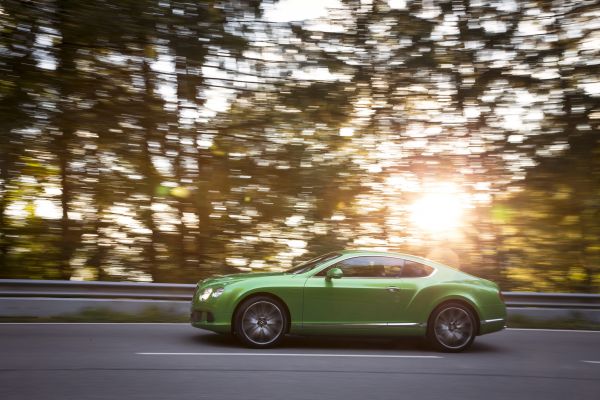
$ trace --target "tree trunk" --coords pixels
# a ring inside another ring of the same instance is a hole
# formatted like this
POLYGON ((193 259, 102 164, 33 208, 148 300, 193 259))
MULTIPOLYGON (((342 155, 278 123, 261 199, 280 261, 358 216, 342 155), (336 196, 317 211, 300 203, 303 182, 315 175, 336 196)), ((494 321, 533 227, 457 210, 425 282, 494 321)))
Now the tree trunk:
POLYGON ((55 152, 58 159, 60 180, 62 190, 60 199, 62 211, 60 222, 59 257, 59 272, 62 279, 70 279, 72 274, 70 262, 73 253, 77 246, 77 227, 73 226, 68 215, 70 204, 72 200, 73 184, 70 176, 69 165, 71 158, 70 148, 74 138, 76 128, 74 119, 77 113, 77 107, 73 99, 76 89, 75 85, 77 69, 75 61, 76 57, 76 48, 69 44, 77 41, 70 37, 69 1, 58 1, 57 6, 57 29, 62 33, 62 43, 58 46, 57 57, 58 62, 56 71, 57 85, 60 94, 57 116, 55 122, 60 134, 55 140, 55 152))
POLYGON ((160 238, 160 234, 154 222, 154 213, 152 208, 155 198, 155 191, 160 182, 160 178, 154 168, 150 151, 149 144, 152 140, 155 127, 151 119, 154 111, 151 106, 157 101, 153 94, 153 90, 150 67, 147 60, 143 60, 142 69, 145 89, 144 96, 144 105, 149 108, 144 110, 144 114, 141 119, 141 124, 145 133, 144 140, 142 144, 142 151, 141 168, 142 174, 145 178, 144 189, 145 193, 148 198, 148 202, 145 209, 142 214, 142 218, 146 227, 151 231, 149 242, 144 245, 145 249, 145 256, 147 267, 147 271, 152 277, 153 281, 161 281, 162 279, 160 266, 157 260, 156 246, 159 242, 160 238))

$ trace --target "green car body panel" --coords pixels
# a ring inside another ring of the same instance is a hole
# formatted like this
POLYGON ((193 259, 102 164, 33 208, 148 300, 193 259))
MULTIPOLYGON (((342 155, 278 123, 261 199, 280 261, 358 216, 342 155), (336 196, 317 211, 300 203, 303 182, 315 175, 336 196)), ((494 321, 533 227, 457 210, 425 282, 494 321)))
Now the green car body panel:
POLYGON ((429 319, 436 307, 448 301, 458 301, 472 309, 477 321, 477 335, 485 334, 504 329, 506 322, 506 308, 500 296, 498 286, 493 282, 473 276, 436 262, 407 254, 365 251, 344 251, 306 271, 295 274, 283 272, 277 273, 255 273, 235 274, 212 278, 199 282, 192 301, 192 326, 220 333, 232 333, 234 316, 240 303, 253 296, 265 295, 278 299, 285 305, 289 320, 288 333, 297 334, 361 335, 380 336, 426 335, 429 319), (343 277, 339 279, 328 279, 317 274, 343 261, 354 257, 392 257, 415 262, 431 267, 433 272, 425 277, 343 277), (203 300, 199 298, 207 288, 223 289, 219 297, 209 296, 203 300))

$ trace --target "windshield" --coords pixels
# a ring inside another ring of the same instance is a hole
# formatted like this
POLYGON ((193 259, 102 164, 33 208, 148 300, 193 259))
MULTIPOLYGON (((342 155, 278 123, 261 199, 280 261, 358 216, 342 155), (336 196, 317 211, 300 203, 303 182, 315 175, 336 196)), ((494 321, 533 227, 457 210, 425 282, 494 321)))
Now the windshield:
POLYGON ((333 259, 338 257, 341 254, 337 252, 331 252, 333 253, 328 253, 307 261, 300 264, 284 272, 290 274, 301 274, 308 271, 325 262, 333 259))

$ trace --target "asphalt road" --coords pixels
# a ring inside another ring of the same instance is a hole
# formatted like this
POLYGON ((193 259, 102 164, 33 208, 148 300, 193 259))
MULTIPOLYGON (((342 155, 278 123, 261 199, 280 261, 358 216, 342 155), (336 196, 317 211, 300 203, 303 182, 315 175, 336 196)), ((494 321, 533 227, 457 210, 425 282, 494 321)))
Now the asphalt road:
POLYGON ((416 339, 394 339, 289 338, 280 348, 260 351, 240 347, 230 338, 195 329, 185 324, 0 324, 0 399, 212 399, 275 399, 280 400, 303 399, 480 399, 600 399, 600 332, 524 330, 508 330, 478 338, 470 351, 460 354, 446 354, 429 351, 416 339))

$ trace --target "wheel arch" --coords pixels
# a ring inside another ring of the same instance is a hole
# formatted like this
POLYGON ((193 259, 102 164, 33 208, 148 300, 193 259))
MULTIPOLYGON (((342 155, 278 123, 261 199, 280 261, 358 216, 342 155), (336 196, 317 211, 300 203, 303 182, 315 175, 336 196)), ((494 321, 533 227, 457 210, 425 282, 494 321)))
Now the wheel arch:
POLYGON ((284 333, 289 333, 291 325, 291 314, 288 306, 284 300, 281 297, 269 292, 263 291, 258 291, 256 292, 246 293, 238 299, 237 303, 234 308, 231 318, 231 325, 230 323, 231 334, 235 334, 235 322, 237 313, 240 307, 245 301, 254 297, 268 297, 275 300, 279 302, 283 305, 284 309, 287 319, 287 321, 284 333))
POLYGON ((476 305, 472 301, 465 297, 461 296, 453 296, 441 300, 430 310, 427 321, 427 329, 429 330, 431 326, 431 320, 436 310, 448 303, 459 303, 463 305, 469 309, 472 313, 475 319, 476 336, 480 335, 481 317, 476 305))

